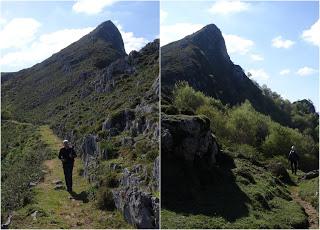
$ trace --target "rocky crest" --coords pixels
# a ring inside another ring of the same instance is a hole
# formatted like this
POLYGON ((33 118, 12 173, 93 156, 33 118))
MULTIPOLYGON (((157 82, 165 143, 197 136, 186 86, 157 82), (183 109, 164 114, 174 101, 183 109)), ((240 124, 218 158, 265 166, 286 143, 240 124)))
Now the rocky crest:
MULTIPOLYGON (((288 122, 287 115, 273 103, 274 102, 265 96, 257 85, 247 77, 244 71, 239 65, 235 65, 230 59, 228 54, 223 36, 218 27, 211 23, 198 31, 184 38, 161 47, 161 82, 162 92, 169 94, 177 81, 186 81, 194 89, 214 98, 221 100, 222 103, 227 104, 234 105, 243 103, 247 98, 257 111, 270 115, 275 120, 281 123, 288 122)), ((162 95, 164 97, 169 95, 162 95)))
MULTIPOLYGON (((110 151, 101 146, 101 140, 110 140, 121 135, 124 131, 126 135, 121 137, 119 145, 135 149, 138 141, 142 138, 147 139, 157 146, 159 134, 159 128, 158 119, 153 115, 158 114, 159 82, 159 78, 156 77, 151 87, 133 108, 126 108, 109 114, 101 124, 101 129, 103 136, 96 134, 89 134, 83 138, 81 150, 82 150, 81 158, 84 164, 84 174, 93 184, 97 184, 98 180, 96 173, 100 160, 108 160, 112 158, 110 151)), ((127 222, 138 228, 159 228, 159 199, 152 194, 159 191, 159 157, 153 162, 152 172, 147 172, 146 166, 140 164, 123 168, 121 165, 115 164, 110 165, 110 170, 122 173, 117 187, 112 190, 113 197, 116 208, 122 212, 124 217, 127 222)), ((118 85, 124 78, 135 78, 139 71, 137 65, 142 62, 149 62, 147 56, 157 52, 159 47, 159 41, 156 40, 139 51, 133 51, 127 56, 113 62, 108 66, 97 73, 97 80, 92 83, 96 92, 102 94, 110 94, 113 90, 117 90, 118 85)))

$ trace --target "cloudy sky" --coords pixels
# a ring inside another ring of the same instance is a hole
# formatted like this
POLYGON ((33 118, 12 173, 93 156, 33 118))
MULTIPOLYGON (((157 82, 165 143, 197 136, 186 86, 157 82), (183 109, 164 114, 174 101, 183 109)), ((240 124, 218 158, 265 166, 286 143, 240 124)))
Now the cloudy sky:
POLYGON ((150 2, 143 1, 139 2, 120 2, 113 0, 90 0, 68 1, 1 1, 0 28, 0 47, 1 51, 0 60, 1 72, 17 71, 29 67, 49 57, 60 50, 88 33, 101 23, 107 20, 112 20, 117 26, 121 33, 124 40, 126 52, 128 53, 132 50, 139 50, 147 43, 159 37, 159 2, 154 1, 150 2))
POLYGON ((205 1, 201 2, 179 1, 174 2, 164 0, 160 7, 161 22, 160 31, 162 45, 179 39, 200 29, 207 24, 214 23, 221 29, 226 42, 228 52, 233 62, 242 66, 246 73, 250 72, 252 76, 260 85, 265 84, 272 89, 291 101, 305 98, 313 100, 318 110, 319 106, 319 65, 320 25, 317 1, 269 1, 265 2, 257 1, 205 1))

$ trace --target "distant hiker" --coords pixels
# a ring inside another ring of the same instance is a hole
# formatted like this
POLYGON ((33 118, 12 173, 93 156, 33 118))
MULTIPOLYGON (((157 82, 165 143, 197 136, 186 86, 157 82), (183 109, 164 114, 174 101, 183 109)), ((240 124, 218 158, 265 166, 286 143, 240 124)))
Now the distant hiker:
POLYGON ((295 149, 295 146, 292 146, 289 154, 288 160, 290 161, 291 165, 292 174, 294 173, 296 176, 297 170, 298 165, 299 157, 295 149))
POLYGON ((72 174, 74 163, 74 158, 78 157, 77 156, 73 147, 74 146, 71 146, 68 140, 64 140, 63 143, 63 145, 64 147, 60 149, 59 155, 58 158, 62 161, 65 179, 66 184, 67 188, 67 191, 71 193, 72 191, 72 174))

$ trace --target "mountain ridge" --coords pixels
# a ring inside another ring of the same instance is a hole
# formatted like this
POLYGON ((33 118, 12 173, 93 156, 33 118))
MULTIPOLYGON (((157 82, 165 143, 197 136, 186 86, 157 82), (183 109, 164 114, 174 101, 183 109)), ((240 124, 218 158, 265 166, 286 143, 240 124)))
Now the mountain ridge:
POLYGON ((163 98, 170 98, 170 91, 173 89, 176 82, 185 81, 196 90, 202 91, 206 95, 221 100, 221 102, 232 106, 242 104, 245 100, 249 100, 256 110, 264 114, 269 115, 276 121, 286 126, 293 126, 290 116, 287 111, 284 110, 282 105, 276 105, 271 95, 266 95, 262 88, 250 79, 244 72, 241 66, 234 64, 230 58, 227 51, 223 36, 219 28, 214 24, 209 24, 198 31, 179 40, 168 44, 161 47, 161 52, 162 56, 161 61, 162 92, 164 92, 163 98))

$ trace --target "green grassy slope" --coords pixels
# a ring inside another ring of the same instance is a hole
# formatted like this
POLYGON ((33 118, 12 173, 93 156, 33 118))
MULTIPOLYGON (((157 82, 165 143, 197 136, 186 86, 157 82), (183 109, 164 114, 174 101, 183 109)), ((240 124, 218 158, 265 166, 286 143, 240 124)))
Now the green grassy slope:
POLYGON ((2 121, 1 130, 2 139, 1 142, 1 183, 2 181, 1 197, 2 201, 1 206, 2 213, 5 214, 9 211, 20 207, 32 201, 33 193, 29 188, 29 183, 38 181, 43 175, 41 171, 41 165, 44 160, 53 157, 53 154, 45 142, 41 140, 41 136, 37 127, 27 123, 20 123, 15 121, 11 121, 2 121))
MULTIPOLYGON (((15 213, 12 221, 13 223, 11 227, 16 228, 87 228, 131 228, 124 220, 120 213, 116 211, 104 211, 97 209, 96 205, 88 196, 91 186, 86 179, 79 175, 79 170, 82 168, 80 160, 76 160, 74 170, 74 190, 77 195, 75 200, 70 199, 70 194, 64 190, 54 190, 54 186, 53 181, 58 179, 64 181, 62 166, 60 161, 56 158, 44 162, 44 167, 47 171, 42 182, 40 183, 33 189, 34 193, 34 197, 32 202, 20 209, 15 213), (36 211, 38 211, 38 217, 35 219, 30 215, 36 211)), ((48 148, 54 152, 56 157, 61 145, 61 140, 55 136, 47 126, 43 126, 39 128, 40 137, 42 141, 47 144, 48 148)))
MULTIPOLYGON (((181 177, 176 176, 172 176, 171 189, 165 189, 166 193, 162 193, 162 208, 161 212, 162 224, 162 228, 252 228, 302 228, 307 227, 307 216, 299 205, 291 200, 287 185, 284 184, 270 174, 266 169, 251 162, 245 159, 231 157, 228 164, 218 164, 213 170, 200 172, 192 170, 188 171, 183 170, 179 171, 177 164, 174 172, 165 172, 171 175, 181 175, 181 177), (234 166, 228 168, 230 161, 234 162, 234 166)), ((166 181, 161 186, 169 186, 170 182, 166 181)), ((169 177, 165 177, 167 181, 169 177)))
MULTIPOLYGON (((296 130, 284 127, 258 112, 247 102, 242 105, 231 108, 223 105, 220 101, 207 97, 202 93, 193 89, 189 85, 181 84, 174 90, 172 98, 168 97, 162 107, 163 113, 172 114, 171 118, 182 116, 181 114, 205 115, 209 118, 211 125, 211 130, 216 136, 223 151, 217 158, 217 164, 210 170, 191 167, 178 160, 166 159, 162 164, 162 189, 161 193, 162 215, 162 228, 308 228, 308 217, 300 205, 292 199, 290 194, 292 183, 285 184, 271 172, 272 164, 281 163, 288 168, 286 152, 293 143, 298 147, 301 160, 301 167, 306 170, 317 167, 315 163, 316 156, 314 150, 318 144, 311 137, 296 130)), ((300 194, 307 193, 310 199, 316 193, 314 182, 304 182, 299 184, 300 194)), ((297 178, 293 177, 292 181, 297 182, 297 178)))
POLYGON ((44 161, 43 167, 46 171, 43 180, 36 187, 32 189, 33 195, 32 201, 16 211, 13 216, 11 228, 17 228, 130 228, 119 212, 115 211, 110 212, 97 209, 95 202, 89 199, 88 196, 91 186, 86 179, 79 175, 79 171, 82 167, 79 159, 76 160, 74 170, 74 190, 77 194, 74 200, 70 199, 70 194, 64 190, 55 190, 53 181, 58 180, 64 181, 63 171, 61 163, 56 157, 61 145, 61 140, 46 126, 41 126, 38 130, 40 140, 46 144, 47 148, 54 152, 55 159, 44 161), (38 211, 36 219, 30 215, 36 211, 38 211))

